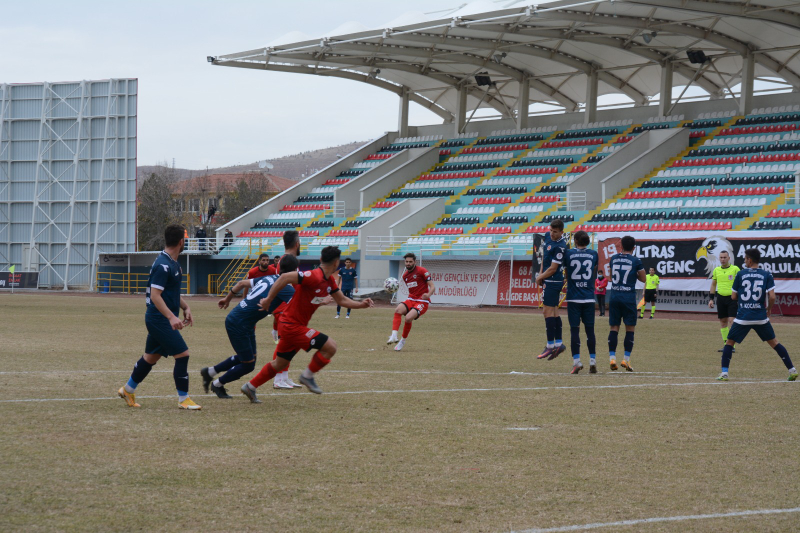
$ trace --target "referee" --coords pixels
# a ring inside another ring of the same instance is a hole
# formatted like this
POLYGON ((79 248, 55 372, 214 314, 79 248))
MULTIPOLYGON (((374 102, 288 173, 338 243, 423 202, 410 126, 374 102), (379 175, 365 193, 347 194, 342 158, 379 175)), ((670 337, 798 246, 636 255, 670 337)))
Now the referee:
POLYGON ((642 306, 640 318, 644 318, 645 307, 648 302, 651 304, 651 313, 649 318, 653 320, 656 310, 657 292, 660 281, 659 276, 655 274, 655 269, 651 267, 648 274, 646 275, 644 297, 644 302, 642 306))
POLYGON ((709 296, 709 307, 713 309, 716 303, 718 317, 720 321, 721 333, 724 343, 727 342, 729 328, 737 314, 738 306, 737 302, 731 298, 733 283, 740 268, 730 263, 730 257, 728 251, 722 251, 719 255, 721 266, 716 267, 712 273, 712 281, 709 296))

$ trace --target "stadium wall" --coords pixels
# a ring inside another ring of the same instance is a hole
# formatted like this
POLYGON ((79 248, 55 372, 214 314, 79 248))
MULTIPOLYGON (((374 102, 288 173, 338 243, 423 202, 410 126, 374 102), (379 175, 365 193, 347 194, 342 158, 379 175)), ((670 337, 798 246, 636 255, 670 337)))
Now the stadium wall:
POLYGON ((413 176, 418 176, 431 168, 439 162, 439 148, 435 147, 411 150, 410 160, 395 170, 364 186, 359 191, 360 196, 359 203, 362 210, 367 208, 377 200, 389 194, 395 189, 402 186, 413 176))

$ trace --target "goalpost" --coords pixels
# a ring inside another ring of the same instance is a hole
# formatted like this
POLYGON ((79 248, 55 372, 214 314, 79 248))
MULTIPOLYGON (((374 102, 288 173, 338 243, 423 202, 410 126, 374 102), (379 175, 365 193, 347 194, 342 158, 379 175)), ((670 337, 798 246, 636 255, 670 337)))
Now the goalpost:
MULTIPOLYGON (((496 293, 501 271, 501 261, 509 261, 509 293, 513 290, 510 280, 514 265, 514 248, 469 248, 469 252, 482 257, 491 256, 491 259, 478 259, 471 256, 455 255, 442 255, 450 250, 434 249, 425 249, 413 250, 417 255, 417 264, 425 268, 436 278, 443 279, 442 283, 433 282, 437 284, 437 290, 432 299, 432 303, 438 303, 436 296, 440 288, 448 292, 447 304, 474 307, 480 307, 488 302, 492 305, 496 305, 496 293)), ((399 276, 400 287, 393 297, 392 303, 403 302, 408 296, 408 289, 402 279, 402 270, 399 276)), ((509 294, 507 305, 511 306, 511 298, 509 294)))

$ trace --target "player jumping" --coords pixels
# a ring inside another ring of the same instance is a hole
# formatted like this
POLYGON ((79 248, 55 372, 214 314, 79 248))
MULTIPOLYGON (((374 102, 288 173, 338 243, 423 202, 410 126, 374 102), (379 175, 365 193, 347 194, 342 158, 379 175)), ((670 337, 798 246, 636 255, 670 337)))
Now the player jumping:
POLYGON ((386 344, 398 343, 394 349, 398 351, 402 350, 412 327, 413 321, 425 314, 430 304, 430 299, 434 293, 435 287, 431 279, 430 273, 424 268, 416 264, 416 257, 414 253, 409 252, 404 255, 405 269, 401 277, 408 289, 408 298, 397 306, 393 318, 392 332, 386 344), (401 322, 404 318, 404 325, 402 337, 399 341, 397 336, 401 322))
MULTIPOLYGON (((248 287, 248 295, 226 316, 225 327, 235 355, 224 360, 212 367, 205 367, 200 370, 206 394, 210 390, 223 400, 232 398, 227 392, 224 385, 243 377, 254 370, 257 358, 256 339, 256 324, 271 313, 280 305, 290 301, 295 292, 293 287, 287 286, 275 297, 269 309, 263 310, 258 307, 259 300, 272 286, 277 279, 277 274, 253 279, 240 280, 218 304, 221 309, 226 309, 234 295, 248 287), (223 375, 214 379, 220 372, 227 372, 223 375)), ((287 254, 280 260, 280 267, 283 272, 297 271, 298 258, 287 254)))
POLYGON ((572 374, 577 374, 583 367, 580 358, 580 324, 583 322, 587 338, 587 348, 589 352, 590 373, 597 373, 596 362, 596 342, 594 330, 595 316, 595 307, 594 290, 598 264, 598 255, 596 251, 587 248, 590 242, 590 236, 584 231, 579 231, 574 234, 574 243, 577 248, 565 250, 564 267, 567 279, 567 292, 566 297, 568 317, 571 331, 571 348, 573 360, 572 374))
POLYGON ((562 321, 558 313, 558 309, 560 302, 560 296, 564 281, 562 263, 567 244, 563 235, 564 225, 560 219, 551 221, 549 234, 545 235, 543 246, 544 251, 542 265, 543 272, 537 277, 536 282, 543 286, 543 311, 545 319, 547 342, 546 347, 537 358, 552 360, 565 350, 562 339, 562 321))
POLYGON ((118 390, 118 395, 131 407, 140 407, 135 398, 135 391, 161 357, 174 357, 173 375, 179 399, 179 409, 200 410, 202 408, 188 397, 189 384, 188 367, 189 353, 187 345, 178 331, 194 324, 190 308, 180 294, 182 281, 182 270, 177 260, 185 245, 185 228, 180 225, 169 225, 164 233, 166 247, 157 257, 151 268, 146 290, 146 306, 145 323, 148 333, 144 354, 135 365, 128 382, 118 390), (179 320, 180 308, 184 313, 184 321, 179 320))
POLYGON ((771 273, 758 267, 762 255, 758 249, 753 248, 745 251, 745 268, 737 273, 732 288, 731 298, 738 303, 738 311, 729 332, 723 351, 720 374, 717 379, 721 381, 727 381, 729 368, 735 342, 741 344, 751 329, 755 330, 761 340, 767 342, 776 352, 782 360, 789 372, 788 382, 797 380, 798 374, 785 347, 778 342, 769 318, 775 301, 775 283, 771 273))
POLYGON ((637 318, 636 281, 644 282, 646 274, 641 261, 637 256, 633 255, 636 245, 635 239, 631 236, 624 236, 621 240, 622 252, 612 256, 609 263, 611 278, 611 283, 609 301, 609 319, 610 331, 608 341, 611 370, 616 370, 617 366, 615 358, 618 341, 618 334, 621 322, 625 322, 626 332, 623 346, 625 351, 624 359, 620 365, 628 371, 633 372, 630 362, 630 358, 634 343, 634 335, 637 318))
POLYGON ((337 286, 333 276, 339 266, 340 250, 336 247, 328 246, 321 250, 321 266, 308 272, 292 272, 283 274, 275 281, 268 294, 258 305, 263 309, 268 309, 283 288, 290 284, 296 284, 296 293, 279 319, 279 332, 280 336, 276 359, 266 364, 256 376, 242 386, 241 391, 253 403, 260 403, 256 395, 256 389, 287 367, 292 359, 299 350, 309 351, 317 348, 309 365, 300 376, 300 381, 312 392, 318 394, 322 393, 315 380, 315 374, 328 364, 336 352, 336 343, 326 335, 307 326, 317 308, 324 303, 326 297, 330 294, 337 303, 347 308, 364 308, 373 307, 373 301, 368 298, 360 302, 356 302, 344 296, 337 286))

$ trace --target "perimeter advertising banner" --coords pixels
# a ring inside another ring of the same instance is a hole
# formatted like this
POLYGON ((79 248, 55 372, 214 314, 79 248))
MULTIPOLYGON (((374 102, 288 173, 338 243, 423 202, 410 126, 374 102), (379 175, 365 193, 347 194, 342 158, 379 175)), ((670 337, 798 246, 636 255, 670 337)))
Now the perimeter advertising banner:
POLYGON ((0 289, 38 289, 39 272, 0 272, 0 289))

